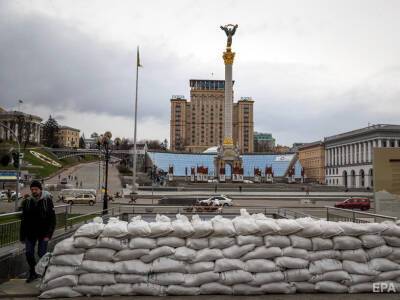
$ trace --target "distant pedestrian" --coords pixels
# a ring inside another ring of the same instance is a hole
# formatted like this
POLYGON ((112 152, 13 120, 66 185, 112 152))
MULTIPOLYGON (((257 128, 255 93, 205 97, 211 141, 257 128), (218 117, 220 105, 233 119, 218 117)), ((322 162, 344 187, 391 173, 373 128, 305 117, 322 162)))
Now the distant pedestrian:
POLYGON ((239 189, 240 194, 242 191, 242 186, 240 184, 239 189))
POLYGON ((7 198, 8 202, 12 202, 11 201, 12 194, 10 189, 8 189, 7 192, 7 198))
POLYGON ((36 180, 30 184, 31 195, 24 199, 21 204, 20 210, 22 210, 20 232, 20 241, 25 244, 25 249, 26 257, 29 267, 29 275, 26 281, 28 283, 38 278, 38 276, 35 271, 36 260, 35 259, 35 246, 38 242, 38 248, 37 252, 39 257, 42 257, 47 251, 48 242, 52 237, 55 228, 56 218, 52 197, 50 193, 42 190, 42 184, 36 180))
POLYGON ((130 199, 129 204, 131 204, 135 203, 136 205, 136 198, 137 200, 136 195, 135 197, 133 193, 130 194, 130 199))
POLYGON ((77 175, 76 177, 75 175, 75 181, 79 180, 78 179, 77 175))
POLYGON ((75 183, 76 187, 77 189, 78 187, 79 183, 77 182, 75 183))
POLYGON ((214 192, 217 193, 217 183, 214 187, 214 192))
POLYGON ((61 180, 61 175, 59 173, 58 178, 59 183, 61 180))
POLYGON ((81 189, 83 184, 81 180, 80 182, 80 188, 81 186, 81 189))
POLYGON ((68 180, 70 180, 71 179, 71 175, 68 175, 68 180))

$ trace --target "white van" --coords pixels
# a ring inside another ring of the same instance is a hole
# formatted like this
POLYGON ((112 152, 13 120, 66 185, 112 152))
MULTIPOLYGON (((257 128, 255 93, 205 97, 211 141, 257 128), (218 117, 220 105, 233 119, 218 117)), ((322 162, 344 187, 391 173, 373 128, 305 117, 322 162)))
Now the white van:
POLYGON ((87 194, 91 194, 96 197, 97 193, 95 189, 64 189, 62 190, 61 190, 58 196, 59 198, 59 200, 63 201, 68 197, 74 197, 78 195, 86 193, 87 194))

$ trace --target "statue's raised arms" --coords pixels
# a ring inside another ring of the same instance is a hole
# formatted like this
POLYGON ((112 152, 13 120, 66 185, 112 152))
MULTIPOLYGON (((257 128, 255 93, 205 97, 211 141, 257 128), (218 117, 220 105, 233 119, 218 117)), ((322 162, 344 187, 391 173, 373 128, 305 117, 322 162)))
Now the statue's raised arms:
POLYGON ((221 29, 226 33, 227 37, 227 48, 231 48, 232 41, 232 37, 235 33, 238 27, 237 23, 236 25, 230 24, 228 24, 224 26, 220 26, 221 29))

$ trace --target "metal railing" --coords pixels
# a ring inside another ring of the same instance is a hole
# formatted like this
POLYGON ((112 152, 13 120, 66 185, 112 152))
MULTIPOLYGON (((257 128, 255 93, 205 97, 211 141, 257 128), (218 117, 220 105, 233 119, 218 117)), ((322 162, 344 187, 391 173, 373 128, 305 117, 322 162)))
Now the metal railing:
MULTIPOLYGON (((102 210, 76 216, 72 216, 71 211, 71 206, 67 204, 62 205, 58 205, 54 207, 56 212, 56 235, 58 230, 69 231, 67 230, 72 230, 79 225, 87 222, 93 219, 94 217, 99 216, 103 218, 106 222, 110 216, 117 216, 120 214, 118 208, 110 208, 107 210, 107 214, 104 215, 102 210)), ((0 214, 0 248, 18 242, 20 237, 21 216, 21 212, 13 212, 13 213, 0 214), (11 221, 6 221, 9 219, 11 221)))
POLYGON ((388 221, 396 221, 398 218, 390 216, 371 213, 361 211, 346 209, 339 208, 327 206, 325 206, 326 210, 326 221, 341 221, 345 222, 366 223, 388 221))

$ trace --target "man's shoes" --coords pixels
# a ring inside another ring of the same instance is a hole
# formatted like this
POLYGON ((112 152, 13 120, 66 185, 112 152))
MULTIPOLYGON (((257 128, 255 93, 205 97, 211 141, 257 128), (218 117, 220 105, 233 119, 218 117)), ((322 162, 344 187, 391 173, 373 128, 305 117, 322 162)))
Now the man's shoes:
POLYGON ((39 279, 39 275, 34 272, 35 273, 30 273, 28 278, 26 279, 26 283, 29 283, 35 281, 38 277, 39 279))

